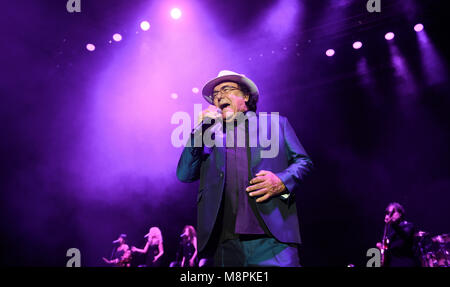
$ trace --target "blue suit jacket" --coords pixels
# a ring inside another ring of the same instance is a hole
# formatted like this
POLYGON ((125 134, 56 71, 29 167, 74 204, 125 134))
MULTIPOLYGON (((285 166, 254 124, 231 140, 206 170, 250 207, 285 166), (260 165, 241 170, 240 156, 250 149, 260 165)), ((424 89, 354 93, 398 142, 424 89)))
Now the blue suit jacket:
MULTIPOLYGON (((284 243, 301 243, 296 206, 294 196, 294 192, 305 175, 312 168, 312 163, 302 146, 286 117, 278 116, 279 122, 272 122, 275 116, 271 115, 266 119, 267 124, 265 128, 261 125, 262 117, 250 112, 247 113, 249 121, 249 134, 253 134, 254 144, 250 143, 250 153, 251 179, 261 170, 267 170, 276 174, 286 186, 288 195, 279 195, 257 204, 257 210, 269 230, 275 238, 284 243), (257 136, 263 129, 267 131, 267 138, 277 137, 279 149, 275 157, 267 158, 260 152, 268 152, 272 147, 264 147, 257 136), (278 126, 278 132, 272 134, 272 128, 278 126)), ((198 246, 199 252, 204 249, 211 235, 221 204, 225 180, 225 148, 218 145, 210 147, 194 147, 195 134, 191 134, 190 145, 186 145, 183 151, 177 167, 177 178, 183 182, 191 182, 200 179, 200 183, 197 200, 197 228, 198 246)), ((217 124, 216 140, 222 141, 221 124, 217 124)))

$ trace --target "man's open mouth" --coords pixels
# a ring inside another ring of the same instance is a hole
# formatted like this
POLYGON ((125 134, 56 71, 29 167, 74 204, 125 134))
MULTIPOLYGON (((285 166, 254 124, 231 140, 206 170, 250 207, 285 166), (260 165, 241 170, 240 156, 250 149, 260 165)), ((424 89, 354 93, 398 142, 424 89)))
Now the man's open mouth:
POLYGON ((223 110, 227 107, 231 105, 228 103, 224 103, 220 105, 220 109, 223 110))

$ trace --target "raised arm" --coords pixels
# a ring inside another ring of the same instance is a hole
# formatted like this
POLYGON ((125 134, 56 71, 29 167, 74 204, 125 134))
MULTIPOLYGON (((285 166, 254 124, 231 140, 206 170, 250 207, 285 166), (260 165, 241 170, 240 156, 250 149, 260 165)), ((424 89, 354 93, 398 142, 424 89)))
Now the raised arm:
POLYGON ((150 243, 150 241, 147 241, 147 242, 144 248, 142 249, 137 248, 133 246, 131 250, 133 251, 131 252, 147 253, 150 243))
POLYGON ((185 182, 192 182, 200 178, 200 170, 202 158, 203 148, 201 147, 194 147, 194 142, 195 136, 199 140, 195 141, 196 142, 202 142, 201 137, 202 133, 199 131, 196 133, 191 135, 189 140, 183 151, 177 166, 177 177, 180 181, 185 182))

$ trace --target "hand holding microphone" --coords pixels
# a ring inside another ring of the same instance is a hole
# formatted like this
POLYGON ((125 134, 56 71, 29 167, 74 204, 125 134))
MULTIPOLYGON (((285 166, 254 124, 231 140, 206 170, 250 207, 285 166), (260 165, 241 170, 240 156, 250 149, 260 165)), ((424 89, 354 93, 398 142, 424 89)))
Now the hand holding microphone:
POLYGON ((202 111, 199 116, 199 123, 203 122, 206 117, 213 119, 221 118, 222 116, 222 112, 220 109, 213 105, 209 105, 208 108, 202 111))
POLYGON ((199 120, 197 125, 194 129, 193 133, 197 132, 200 129, 205 130, 214 124, 214 120, 218 120, 216 119, 222 118, 222 113, 221 109, 217 108, 216 106, 210 105, 207 109, 203 110, 199 115, 199 120), (207 123, 204 122, 206 118, 209 118, 209 122, 207 123))
POLYGON ((386 224, 389 224, 392 219, 393 211, 390 211, 392 212, 386 214, 385 219, 386 220, 384 220, 386 224))
POLYGON ((397 212, 393 209, 394 210, 391 210, 387 215, 386 213, 385 219, 385 223, 388 224, 393 223, 391 222, 396 222, 400 217, 399 213, 397 212))

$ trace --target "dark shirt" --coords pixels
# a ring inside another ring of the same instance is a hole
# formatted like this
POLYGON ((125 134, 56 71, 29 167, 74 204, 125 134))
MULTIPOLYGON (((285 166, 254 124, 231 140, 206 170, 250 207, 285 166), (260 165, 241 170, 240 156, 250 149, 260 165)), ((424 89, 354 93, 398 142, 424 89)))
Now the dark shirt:
POLYGON ((256 234, 265 235, 266 227, 257 213, 255 199, 250 197, 245 189, 249 186, 249 181, 253 176, 249 172, 249 161, 248 132, 248 123, 242 122, 236 127, 236 121, 234 125, 225 126, 226 130, 225 136, 226 156, 225 185, 223 199, 223 212, 222 229, 220 239, 221 243, 226 240, 239 238, 240 235, 256 234), (244 134, 247 139, 243 138, 244 134))
POLYGON ((151 245, 150 243, 146 256, 146 265, 149 266, 158 266, 160 261, 159 259, 157 262, 153 262, 154 258, 159 254, 159 244, 151 245))
POLYGON ((190 260, 194 254, 195 252, 195 248, 193 244, 190 241, 186 240, 181 242, 182 256, 186 258, 186 260, 190 260))
POLYGON ((414 226, 412 223, 405 221, 401 221, 399 222, 394 222, 389 225, 387 233, 387 236, 389 240, 388 248, 386 252, 386 266, 391 267, 410 267, 419 266, 420 262, 414 253, 414 226))
POLYGON ((123 267, 130 263, 132 258, 131 255, 130 255, 126 257, 125 256, 126 251, 122 250, 124 249, 120 250, 116 249, 115 254, 114 252, 113 260, 118 259, 118 263, 115 265, 118 266, 123 267))

